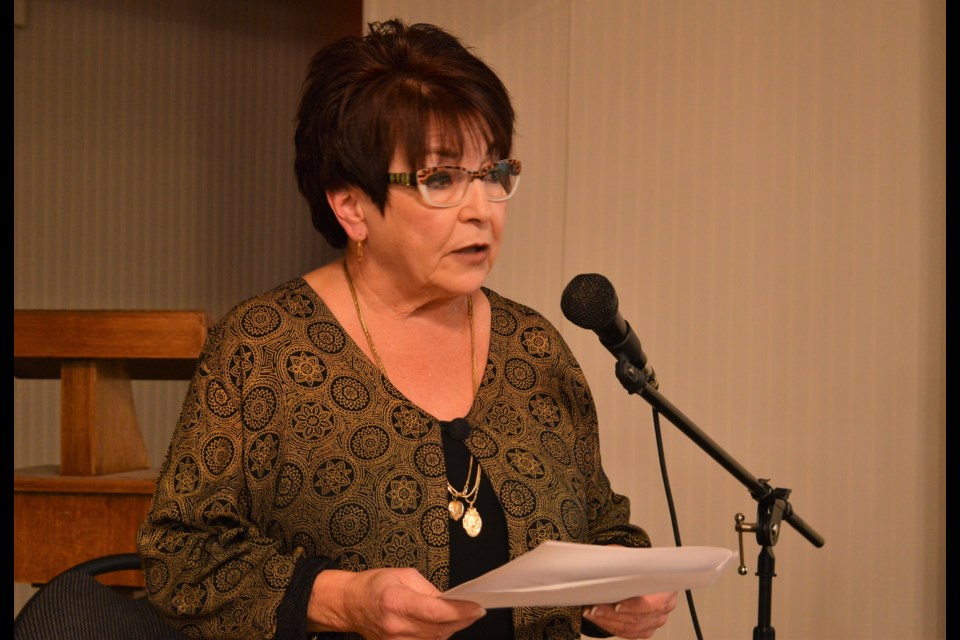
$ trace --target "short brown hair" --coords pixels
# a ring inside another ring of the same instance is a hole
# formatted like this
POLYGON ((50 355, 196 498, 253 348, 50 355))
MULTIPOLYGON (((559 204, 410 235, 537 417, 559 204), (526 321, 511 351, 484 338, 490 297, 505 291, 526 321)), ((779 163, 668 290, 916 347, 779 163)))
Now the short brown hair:
POLYGON ((448 32, 430 24, 407 25, 396 19, 370 24, 367 36, 344 38, 320 50, 311 61, 300 104, 295 138, 296 150, 295 169, 300 190, 310 207, 313 224, 334 248, 344 248, 347 238, 326 199, 327 190, 356 186, 363 190, 383 213, 388 197, 387 171, 395 152, 401 151, 412 168, 420 167, 429 151, 426 138, 429 127, 436 127, 454 151, 463 152, 465 130, 478 132, 494 160, 511 156, 515 116, 508 92, 495 72, 448 32))

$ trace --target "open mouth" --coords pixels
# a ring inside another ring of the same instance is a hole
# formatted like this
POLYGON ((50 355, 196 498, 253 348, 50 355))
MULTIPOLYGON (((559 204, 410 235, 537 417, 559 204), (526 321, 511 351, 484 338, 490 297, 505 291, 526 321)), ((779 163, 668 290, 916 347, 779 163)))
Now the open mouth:
POLYGON ((477 244, 475 245, 471 245, 458 250, 457 249, 455 253, 470 255, 473 254, 478 254, 487 251, 489 245, 483 244, 477 244))

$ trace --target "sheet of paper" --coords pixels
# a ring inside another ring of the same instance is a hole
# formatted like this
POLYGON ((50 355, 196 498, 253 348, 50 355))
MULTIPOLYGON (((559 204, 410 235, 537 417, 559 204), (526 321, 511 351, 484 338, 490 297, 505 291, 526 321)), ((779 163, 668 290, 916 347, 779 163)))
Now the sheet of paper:
POLYGON ((576 606, 597 603, 617 602, 630 597, 666 591, 678 591, 708 586, 718 579, 724 569, 733 564, 736 555, 731 550, 713 547, 685 547, 629 548, 546 541, 532 551, 480 577, 446 591, 441 597, 475 602, 486 608, 529 606, 576 606))

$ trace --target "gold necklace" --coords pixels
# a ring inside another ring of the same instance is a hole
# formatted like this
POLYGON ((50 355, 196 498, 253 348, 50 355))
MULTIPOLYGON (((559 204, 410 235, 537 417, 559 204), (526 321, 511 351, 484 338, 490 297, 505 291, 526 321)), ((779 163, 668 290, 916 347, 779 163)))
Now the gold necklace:
MULTIPOLYGON (((467 534, 472 537, 479 535, 482 527, 482 520, 478 511, 474 506, 478 495, 482 472, 482 468, 471 453, 468 465, 468 471, 463 491, 456 491, 448 481, 447 486, 451 499, 448 504, 448 511, 452 520, 457 521, 463 518, 462 526, 467 534), (476 474, 471 488, 471 478, 474 474, 476 468, 476 474), (460 500, 466 503, 466 510, 460 500)), ((343 268, 361 328, 379 371, 385 375, 385 370, 363 316, 352 278, 346 260, 343 261, 343 268)), ((475 332, 472 297, 467 295, 467 305, 470 333, 472 390, 475 394, 477 387, 475 332)))

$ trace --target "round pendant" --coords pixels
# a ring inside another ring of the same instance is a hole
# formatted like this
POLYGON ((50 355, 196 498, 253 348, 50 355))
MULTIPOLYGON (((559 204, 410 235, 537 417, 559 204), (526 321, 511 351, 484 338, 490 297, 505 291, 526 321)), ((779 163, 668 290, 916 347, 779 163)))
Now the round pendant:
POLYGON ((462 517, 464 513, 464 506, 460 501, 456 499, 452 499, 448 504, 448 509, 450 516, 454 521, 458 521, 462 517))
POLYGON ((482 525, 482 521, 478 511, 473 507, 469 507, 463 517, 463 528, 470 537, 476 537, 480 533, 482 525))

